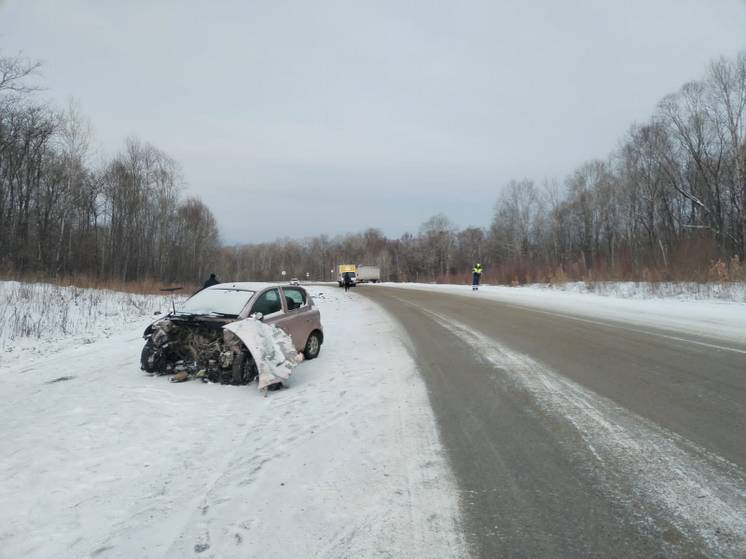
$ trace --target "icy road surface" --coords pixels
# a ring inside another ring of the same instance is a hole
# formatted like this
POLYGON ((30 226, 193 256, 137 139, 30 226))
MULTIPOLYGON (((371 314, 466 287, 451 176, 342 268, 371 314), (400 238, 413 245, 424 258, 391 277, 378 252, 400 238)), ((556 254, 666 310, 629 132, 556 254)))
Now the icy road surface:
POLYGON ((337 288, 311 288, 321 309, 326 338, 319 359, 301 364, 294 372, 289 389, 263 396, 253 387, 235 387, 193 382, 173 384, 165 377, 148 377, 139 370, 140 336, 148 319, 126 330, 110 327, 107 338, 86 338, 86 343, 57 344, 52 352, 42 349, 26 360, 17 351, 0 357, 0 414, 4 420, 0 444, 0 558, 108 557, 254 557, 269 558, 466 557, 456 488, 439 441, 425 386, 401 341, 401 333, 376 305, 355 293, 345 294, 337 288))
POLYGON ((746 554, 746 345, 737 325, 743 322, 745 304, 668 301, 631 301, 615 298, 532 289, 491 288, 473 292, 469 286, 388 286, 361 286, 357 291, 382 305, 405 326, 418 360, 461 493, 465 532, 470 550, 478 557, 619 558, 681 557, 745 558, 746 554))

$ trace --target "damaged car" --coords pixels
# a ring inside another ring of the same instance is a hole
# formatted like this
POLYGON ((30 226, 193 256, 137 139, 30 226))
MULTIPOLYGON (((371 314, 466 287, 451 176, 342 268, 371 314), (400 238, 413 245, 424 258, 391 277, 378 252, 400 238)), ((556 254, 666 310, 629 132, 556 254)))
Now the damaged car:
POLYGON ((170 313, 151 324, 144 332, 146 342, 141 354, 141 368, 146 372, 159 374, 182 373, 199 376, 205 380, 230 384, 247 384, 257 378, 258 370, 256 358, 241 338, 241 322, 249 320, 257 320, 280 329, 290 337, 295 350, 308 359, 317 358, 324 340, 319 311, 310 295, 303 287, 295 286, 239 282, 218 284, 199 291, 170 313))

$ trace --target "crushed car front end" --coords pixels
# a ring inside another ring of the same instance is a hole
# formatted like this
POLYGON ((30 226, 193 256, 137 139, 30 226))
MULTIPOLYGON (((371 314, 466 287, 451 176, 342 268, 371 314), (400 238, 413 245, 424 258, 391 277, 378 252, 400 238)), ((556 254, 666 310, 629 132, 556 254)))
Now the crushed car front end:
POLYGON ((146 342, 141 354, 141 368, 149 373, 166 374, 184 372, 209 379, 214 382, 233 383, 244 383, 252 379, 234 375, 233 366, 235 359, 244 349, 237 336, 223 327, 234 319, 219 319, 208 317, 170 315, 155 322, 146 329, 144 336, 146 342))
POLYGON ((255 291, 216 286, 199 292, 185 302, 182 309, 173 312, 151 324, 144 332, 145 345, 141 353, 141 369, 149 373, 161 374, 184 373, 215 382, 238 384, 250 382, 256 374, 256 365, 237 336, 229 330, 223 329, 225 325, 238 320, 255 291))

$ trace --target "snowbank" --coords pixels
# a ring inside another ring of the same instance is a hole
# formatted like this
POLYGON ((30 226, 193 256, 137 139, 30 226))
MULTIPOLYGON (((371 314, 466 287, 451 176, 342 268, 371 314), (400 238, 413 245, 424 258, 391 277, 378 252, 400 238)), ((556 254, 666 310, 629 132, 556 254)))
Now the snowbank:
MULTIPOLYGON (((470 297, 478 297, 531 308, 548 313, 558 313, 587 319, 612 321, 645 327, 657 328, 740 344, 746 344, 746 303, 708 299, 696 300, 692 293, 684 294, 671 287, 666 298, 656 295, 662 287, 655 287, 650 284, 607 283, 604 296, 588 292, 588 288, 578 284, 567 284, 562 288, 532 285, 517 287, 483 285, 477 292, 473 292, 470 285, 456 285, 401 283, 383 283, 384 286, 452 293, 470 297)), ((707 291, 712 294, 718 292, 713 284, 707 291)), ((737 291, 734 285, 731 295, 735 295, 737 291)))
MULTIPOLYGON (((424 384, 401 340, 402 334, 382 311, 364 297, 334 288, 310 288, 322 313, 326 339, 318 359, 299 364, 285 389, 264 396, 252 387, 168 381, 167 377, 148 377, 139 370, 141 335, 150 318, 143 317, 123 331, 81 346, 72 333, 60 341, 59 352, 2 364, 0 411, 5 423, 0 445, 0 548, 2 557, 92 557, 102 558, 161 557, 265 557, 467 557, 460 525, 456 487, 447 466, 424 384)), ((96 330, 116 330, 123 319, 117 313, 96 330)))
POLYGON ((67 287, 41 283, 24 283, 13 281, 0 281, 0 365, 22 358, 27 360, 31 357, 53 353, 71 345, 91 343, 97 339, 130 329, 134 323, 141 322, 144 317, 152 317, 155 312, 167 312, 171 306, 171 298, 167 296, 133 294, 104 290, 67 287))
POLYGON ((685 301, 742 302, 746 302, 746 283, 738 282, 722 283, 670 282, 569 282, 556 284, 529 284, 523 288, 534 288, 568 292, 589 294, 636 299, 673 299, 685 301))

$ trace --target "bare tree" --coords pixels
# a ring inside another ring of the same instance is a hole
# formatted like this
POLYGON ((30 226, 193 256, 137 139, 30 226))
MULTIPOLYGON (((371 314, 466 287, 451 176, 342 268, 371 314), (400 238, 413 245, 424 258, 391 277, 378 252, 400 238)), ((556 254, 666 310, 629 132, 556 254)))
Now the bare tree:
POLYGON ((0 93, 27 94, 38 89, 38 87, 28 84, 27 79, 32 76, 36 75, 41 66, 41 62, 25 59, 15 55, 15 57, 3 56, 0 53, 0 93))

